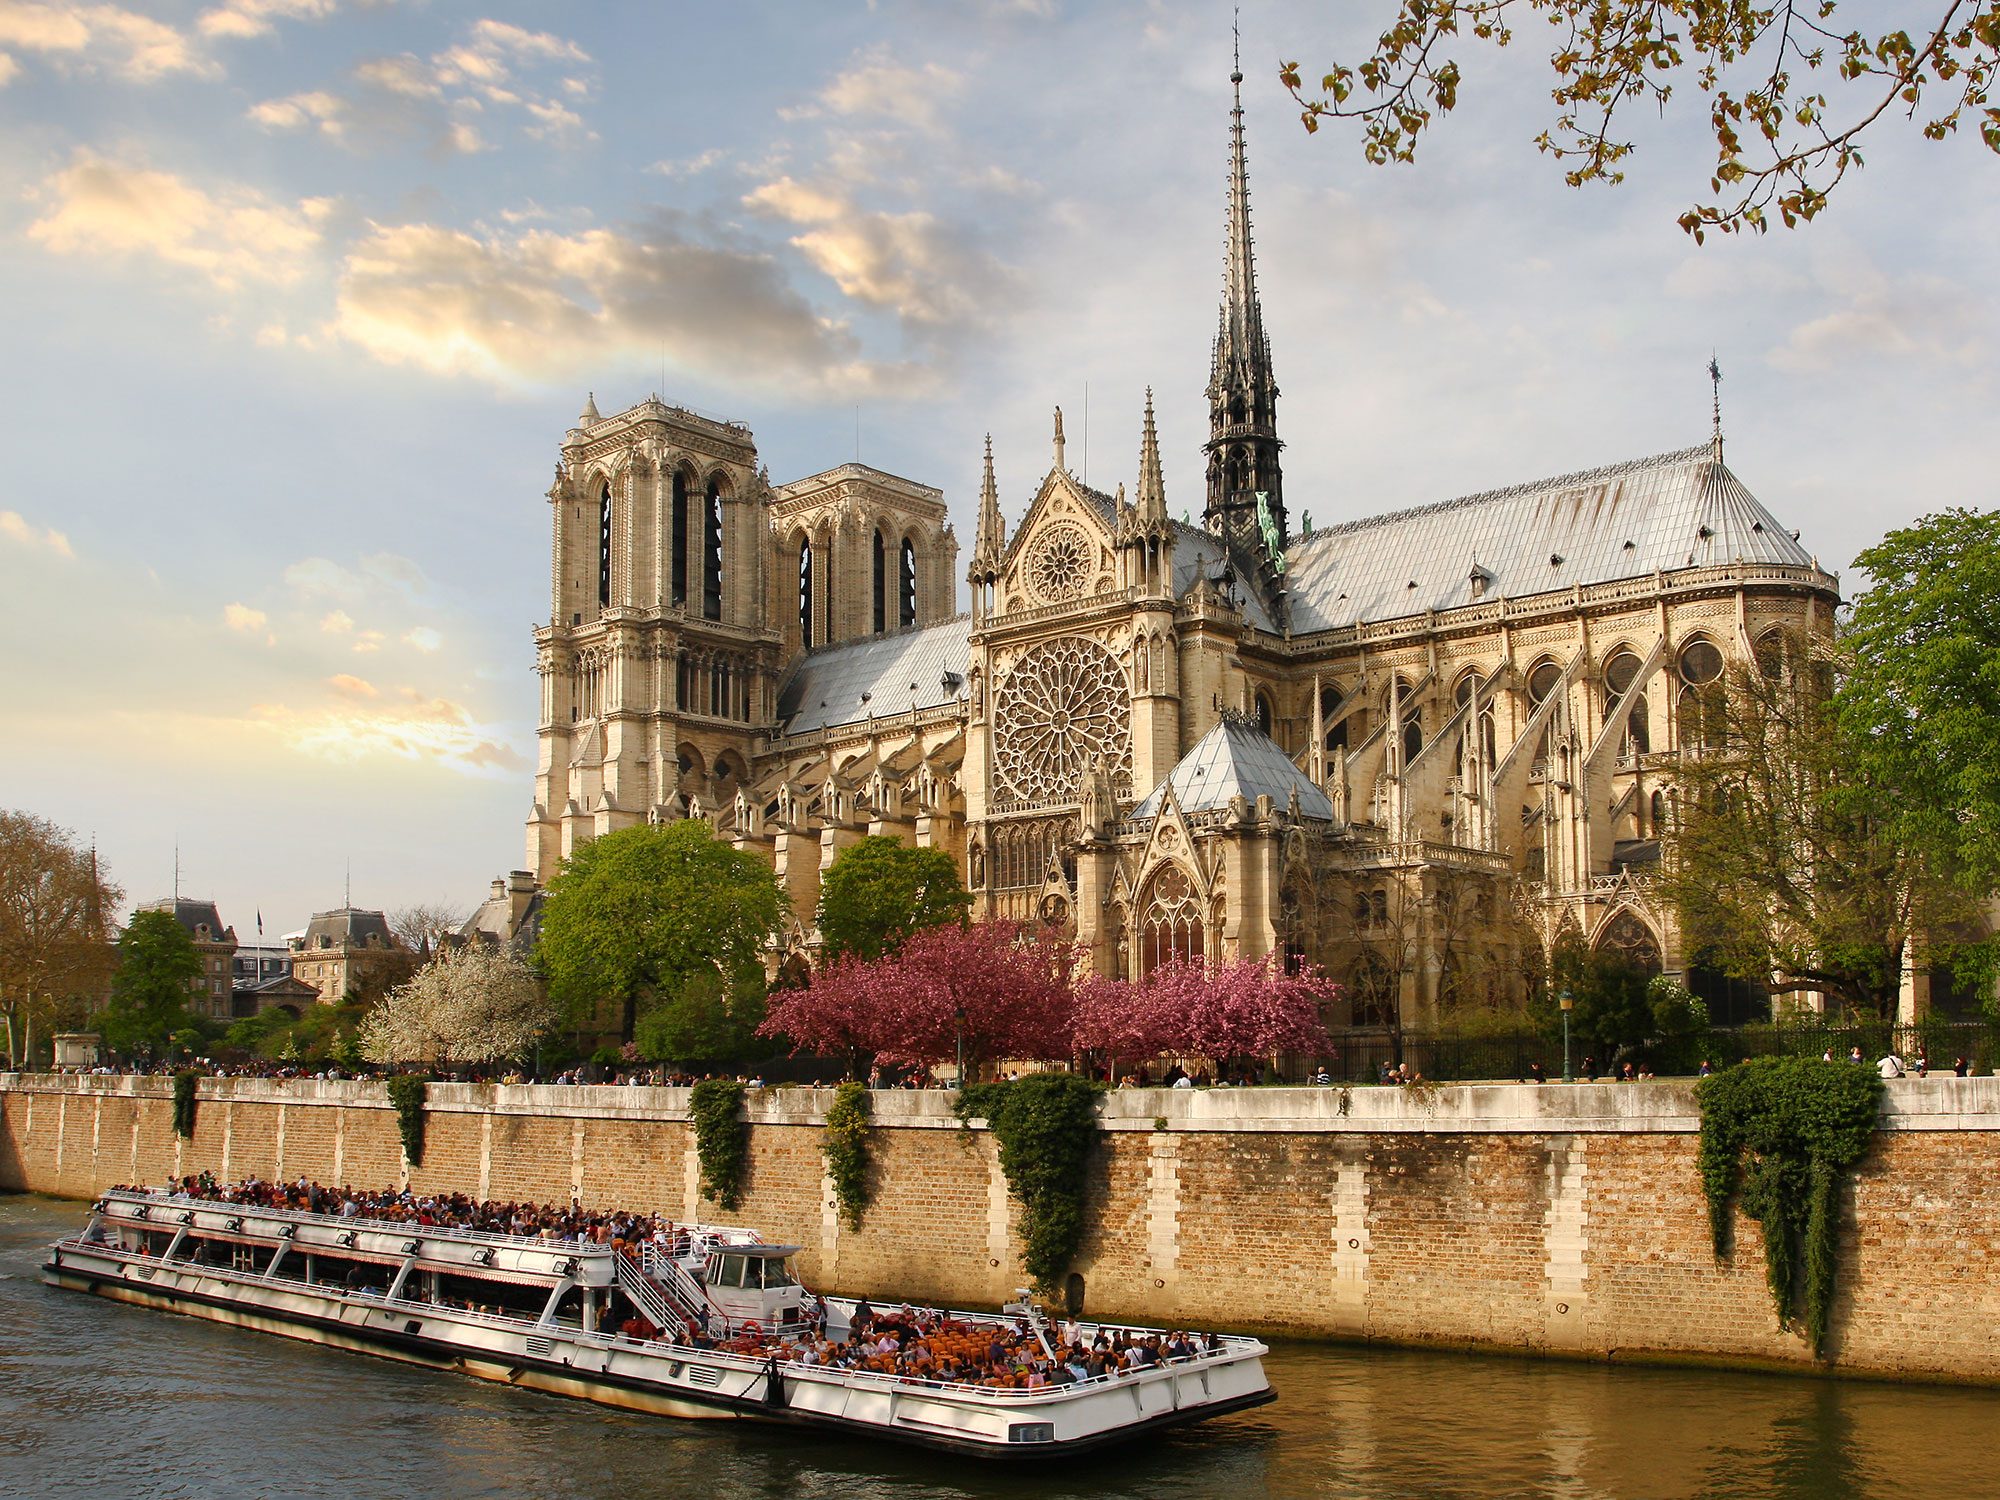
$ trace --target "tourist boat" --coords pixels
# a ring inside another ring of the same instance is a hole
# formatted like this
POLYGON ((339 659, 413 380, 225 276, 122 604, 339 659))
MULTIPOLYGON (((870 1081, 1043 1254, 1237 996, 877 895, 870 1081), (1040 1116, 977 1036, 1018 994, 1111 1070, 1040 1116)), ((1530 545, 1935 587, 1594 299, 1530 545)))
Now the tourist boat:
MULTIPOLYGON (((1246 1337, 1196 1336, 1194 1354, 1122 1373, 1031 1389, 939 1382, 861 1369, 787 1362, 788 1337, 823 1316, 826 1337, 844 1339, 859 1305, 853 1298, 816 1299, 800 1285, 787 1263, 798 1247, 770 1244, 745 1229, 694 1225, 638 1258, 608 1246, 287 1210, 157 1192, 115 1190, 96 1202, 84 1231, 50 1247, 42 1277, 55 1286, 644 1412, 693 1417, 740 1417, 882 1437, 926 1447, 1007 1458, 1077 1452, 1271 1401, 1260 1342, 1246 1337)), ((1025 1293, 1000 1314, 944 1313, 978 1331, 1050 1342, 1046 1319, 1025 1293)), ((1079 1336, 1088 1344, 1101 1329, 1083 1323, 1079 1336)), ((1141 1338, 1158 1330, 1119 1328, 1141 1338)))

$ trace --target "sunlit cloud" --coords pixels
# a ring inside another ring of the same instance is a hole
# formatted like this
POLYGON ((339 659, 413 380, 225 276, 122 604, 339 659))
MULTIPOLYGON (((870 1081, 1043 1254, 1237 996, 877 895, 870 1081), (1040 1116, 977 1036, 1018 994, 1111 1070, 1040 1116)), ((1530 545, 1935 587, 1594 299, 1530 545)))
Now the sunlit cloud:
POLYGON ((43 550, 65 558, 73 558, 75 554, 68 536, 64 533, 55 529, 36 526, 17 512, 10 510, 0 510, 0 537, 30 549, 43 550))
POLYGON ((198 23, 203 33, 215 37, 246 38, 259 36, 271 31, 276 19, 320 20, 333 13, 337 7, 337 0, 226 0, 226 3, 203 12, 198 23))
POLYGON ((223 612, 224 623, 230 629, 239 633, 255 635, 264 632, 268 624, 268 615, 263 611, 235 602, 225 605, 223 612))
POLYGON ((149 82, 173 73, 211 73, 215 66, 199 54, 185 35, 159 20, 111 4, 79 4, 66 0, 0 0, 0 47, 38 55, 64 71, 104 71, 131 81, 149 82))
POLYGON ((26 232, 51 253, 70 256, 149 257, 196 271, 227 292, 249 280, 286 285, 301 278, 322 238, 315 221, 326 217, 329 201, 310 198, 288 206, 242 184, 224 184, 208 191, 174 174, 80 149, 68 167, 45 180, 36 194, 49 208, 26 232))
POLYGON ((443 643, 443 638, 439 632, 432 628, 418 625, 402 635, 402 641, 417 651, 427 654, 436 652, 443 643))
POLYGON ((344 134, 346 105, 340 98, 322 89, 265 101, 251 107, 247 114, 252 121, 270 130, 288 131, 314 126, 323 134, 336 139, 344 134))
MULTIPOLYGON (((295 751, 335 762, 353 762, 375 757, 434 762, 473 775, 514 775, 526 768, 526 760, 498 727, 479 723, 465 707, 448 699, 427 697, 406 688, 402 707, 333 705, 299 710, 283 702, 259 704, 251 721, 274 734, 295 751)), ((368 687, 357 678, 349 681, 368 687)))
POLYGON ((336 609, 322 617, 319 628, 323 633, 338 635, 351 633, 354 627, 354 621, 344 610, 336 609))
POLYGON ((341 696, 360 700, 370 700, 380 697, 379 690, 370 682, 352 674, 340 673, 327 678, 328 685, 341 696))
POLYGON ((957 95, 963 82, 962 75, 935 62, 918 66, 896 62, 885 50, 879 49, 866 54, 832 80, 818 95, 820 106, 835 115, 861 117, 882 117, 927 133, 942 129, 941 111, 945 103, 957 95))
POLYGON ((905 385, 915 371, 865 362, 857 339, 841 324, 823 317, 789 284, 779 264, 759 250, 698 242, 666 218, 644 231, 477 233, 426 224, 378 225, 351 250, 341 268, 334 331, 382 361, 490 379, 540 381, 593 369, 638 352, 655 362, 663 355, 705 378, 742 383, 746 378, 795 391, 843 393, 905 385))

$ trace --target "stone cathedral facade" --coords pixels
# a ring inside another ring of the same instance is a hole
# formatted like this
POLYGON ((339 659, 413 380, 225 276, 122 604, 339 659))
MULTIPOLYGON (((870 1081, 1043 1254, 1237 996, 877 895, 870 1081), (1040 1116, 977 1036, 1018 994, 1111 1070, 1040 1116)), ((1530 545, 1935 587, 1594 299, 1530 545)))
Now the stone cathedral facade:
POLYGON ((581 842, 623 826, 692 817, 772 861, 795 914, 772 948, 773 970, 810 964, 819 878, 840 850, 872 832, 950 851, 983 914, 1065 924, 1103 971, 1137 975, 1169 954, 1310 957, 1346 984, 1340 1026, 1435 1025, 1463 1007, 1516 1001, 1526 950, 1565 937, 1677 973, 1698 965, 1647 892, 1682 746, 1700 743, 1702 688, 1789 638, 1831 634, 1838 582, 1724 465, 1719 427, 1696 446, 1301 532, 1282 478, 1277 385, 1256 282, 1240 89, 1230 122, 1225 287, 1210 364, 1201 525, 1171 519, 1149 395, 1129 489, 1093 490, 1066 467, 1060 411, 1050 465, 1010 527, 989 442, 967 578, 971 608, 957 613, 958 547, 940 490, 856 463, 773 485, 748 430, 650 400, 606 418, 590 402, 563 441, 552 487, 551 622, 536 632, 541 741, 526 859, 540 882, 581 842))

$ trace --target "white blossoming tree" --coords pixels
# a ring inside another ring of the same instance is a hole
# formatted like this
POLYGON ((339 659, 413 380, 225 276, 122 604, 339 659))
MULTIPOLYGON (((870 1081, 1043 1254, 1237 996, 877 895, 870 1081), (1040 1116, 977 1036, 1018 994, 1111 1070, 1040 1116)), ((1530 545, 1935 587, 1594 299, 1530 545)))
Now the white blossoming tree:
POLYGON ((376 1063, 422 1062, 448 1065, 524 1057, 556 1020, 556 1012, 530 970, 513 953, 479 944, 446 948, 406 983, 394 990, 363 1019, 360 1034, 364 1056, 376 1063))

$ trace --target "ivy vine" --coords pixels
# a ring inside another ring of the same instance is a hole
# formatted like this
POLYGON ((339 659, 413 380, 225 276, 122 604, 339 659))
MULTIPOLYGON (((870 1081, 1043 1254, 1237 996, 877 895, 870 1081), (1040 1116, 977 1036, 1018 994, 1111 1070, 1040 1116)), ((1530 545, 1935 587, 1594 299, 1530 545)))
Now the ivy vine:
POLYGON ((740 1202, 747 1162, 748 1126, 741 1114, 746 1085, 733 1079, 712 1078, 696 1084, 691 1091, 691 1114, 695 1132, 701 1192, 725 1210, 734 1211, 740 1202))
POLYGON ((985 1117, 998 1143, 1000 1163, 1011 1193, 1023 1207, 1024 1267, 1037 1290, 1050 1297, 1059 1295, 1061 1281, 1082 1241, 1085 1225, 1084 1209, 1089 1155, 1098 1135, 1097 1105, 1104 1086, 1067 1073, 1038 1073, 1013 1082, 969 1085, 961 1091, 954 1107, 962 1121, 985 1117))
POLYGON ((192 1140, 194 1134, 197 1103, 197 1086, 200 1074, 192 1069, 175 1072, 173 1079, 173 1097, 172 1128, 175 1134, 184 1139, 192 1140))
POLYGON ((858 1231, 868 1199, 867 1174, 868 1170, 871 1102, 868 1089, 858 1081, 840 1083, 824 1120, 822 1149, 841 1221, 848 1229, 858 1231))
POLYGON ((1699 1162, 1716 1256, 1726 1258, 1732 1250, 1732 1203, 1763 1226, 1767 1280, 1781 1326, 1789 1325, 1800 1302, 1805 1333, 1816 1358, 1824 1345, 1836 1277, 1841 1179, 1868 1154, 1885 1086, 1871 1067, 1789 1056, 1752 1059, 1701 1081, 1695 1090, 1702 1116, 1699 1162))
POLYGON ((394 1074, 386 1080, 388 1096, 396 1111, 403 1152, 411 1168, 421 1167, 425 1147, 426 1129, 426 1089, 429 1081, 428 1074, 394 1074))

